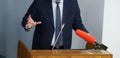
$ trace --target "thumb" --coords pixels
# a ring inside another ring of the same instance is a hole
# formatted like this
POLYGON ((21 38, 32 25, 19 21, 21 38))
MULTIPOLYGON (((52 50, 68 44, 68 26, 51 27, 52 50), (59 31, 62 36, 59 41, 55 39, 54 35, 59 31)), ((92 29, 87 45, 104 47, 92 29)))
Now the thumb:
POLYGON ((43 23, 40 21, 35 23, 37 24, 36 25, 43 23))
POLYGON ((29 19, 27 20, 32 20, 32 18, 30 14, 28 17, 29 19))
POLYGON ((27 16, 30 18, 31 18, 31 15, 27 16))

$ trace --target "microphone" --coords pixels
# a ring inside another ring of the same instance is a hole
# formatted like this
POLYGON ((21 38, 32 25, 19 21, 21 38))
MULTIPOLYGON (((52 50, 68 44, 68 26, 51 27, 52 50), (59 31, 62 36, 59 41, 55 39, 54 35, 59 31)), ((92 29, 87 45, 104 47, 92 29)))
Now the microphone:
POLYGON ((100 44, 96 42, 96 38, 93 36, 79 29, 77 29, 76 32, 77 35, 89 43, 93 44, 94 45, 96 46, 93 48, 97 49, 100 49, 107 50, 108 47, 103 44, 100 44))
POLYGON ((62 24, 60 31, 58 34, 58 35, 55 42, 54 43, 53 48, 52 46, 52 50, 53 50, 57 42, 59 37, 60 37, 60 33, 61 34, 63 29, 65 25, 66 24, 62 24))

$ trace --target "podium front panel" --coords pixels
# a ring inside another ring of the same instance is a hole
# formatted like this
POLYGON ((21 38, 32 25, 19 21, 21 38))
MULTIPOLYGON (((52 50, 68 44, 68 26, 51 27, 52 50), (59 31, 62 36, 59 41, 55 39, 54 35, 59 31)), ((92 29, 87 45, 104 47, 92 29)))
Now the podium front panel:
POLYGON ((32 50, 31 54, 32 56, 30 57, 35 58, 112 58, 112 54, 106 51, 102 50, 32 50))

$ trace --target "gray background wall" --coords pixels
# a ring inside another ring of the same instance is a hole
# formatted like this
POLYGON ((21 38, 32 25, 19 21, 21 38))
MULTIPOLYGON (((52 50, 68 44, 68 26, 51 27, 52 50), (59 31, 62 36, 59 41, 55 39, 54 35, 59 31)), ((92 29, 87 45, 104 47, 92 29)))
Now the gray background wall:
POLYGON ((4 15, 3 13, 4 7, 2 5, 5 3, 0 0, 0 55, 6 56, 5 55, 5 49, 6 51, 5 45, 6 47, 5 42, 5 30, 4 32, 5 26, 3 22, 5 21, 4 18, 5 13, 4 15))
MULTIPOLYGON (((27 46, 27 47, 31 48, 32 41, 32 37, 34 28, 29 32, 25 32, 22 27, 21 24, 22 18, 26 12, 29 6, 33 0, 0 0, 0 54, 1 54, 7 57, 8 58, 16 58, 17 48, 17 42, 20 38, 27 46)), ((103 11, 104 0, 77 0, 79 1, 79 5, 81 9, 81 15, 83 19, 83 23, 84 23, 89 32, 97 38, 97 41, 101 43, 102 33, 102 27, 103 11)), ((73 34, 72 49, 83 49, 85 46, 85 41, 81 39, 77 36, 76 36, 73 31, 73 34)))

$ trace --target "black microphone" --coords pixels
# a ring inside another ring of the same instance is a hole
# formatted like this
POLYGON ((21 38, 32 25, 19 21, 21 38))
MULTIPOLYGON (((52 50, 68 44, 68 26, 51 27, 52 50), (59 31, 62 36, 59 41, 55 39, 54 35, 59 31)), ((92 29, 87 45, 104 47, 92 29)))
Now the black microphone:
POLYGON ((100 49, 107 50, 108 48, 106 45, 97 43, 96 41, 95 43, 95 47, 93 48, 97 49, 100 49))
POLYGON ((55 41, 53 46, 52 49, 53 50, 57 42, 59 37, 60 37, 60 33, 61 34, 63 29, 65 25, 66 24, 62 24, 60 31, 56 39, 56 41, 55 41))

